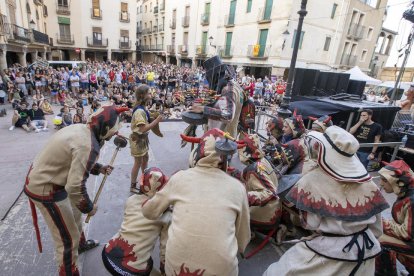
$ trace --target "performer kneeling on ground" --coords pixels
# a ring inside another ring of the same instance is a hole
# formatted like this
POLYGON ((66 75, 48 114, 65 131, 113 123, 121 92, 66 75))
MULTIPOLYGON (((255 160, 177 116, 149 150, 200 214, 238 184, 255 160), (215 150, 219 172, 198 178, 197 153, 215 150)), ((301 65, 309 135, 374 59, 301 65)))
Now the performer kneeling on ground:
POLYGON ((245 142, 246 146, 239 150, 239 157, 242 163, 248 166, 242 172, 242 178, 245 183, 248 194, 248 200, 250 208, 250 219, 252 227, 253 227, 259 230, 264 230, 268 231, 273 229, 277 230, 282 213, 282 208, 280 200, 276 194, 278 182, 278 178, 271 164, 264 157, 264 153, 260 148, 260 142, 259 137, 255 134, 245 135, 242 141, 245 142))
POLYGON ((282 275, 373 275, 375 268, 374 257, 381 252, 380 242, 376 239, 382 234, 381 223, 381 212, 389 207, 378 188, 356 156, 359 145, 358 141, 346 131, 336 126, 331 126, 323 133, 312 131, 307 135, 312 141, 311 149, 316 152, 310 156, 316 157, 319 166, 310 171, 299 180, 286 196, 287 200, 295 204, 301 213, 304 228, 317 232, 320 235, 306 238, 288 250, 277 263, 272 264, 263 275, 267 276, 282 275))
POLYGON ((384 234, 379 239, 384 252, 376 259, 376 275, 397 275, 396 259, 405 266, 406 270, 412 275, 414 274, 414 212, 414 173, 404 161, 400 160, 396 160, 388 164, 379 171, 381 178, 381 185, 387 193, 393 193, 397 195, 397 199, 391 209, 392 219, 384 219, 382 220, 384 234))
POLYGON ((142 215, 142 204, 147 200, 152 197, 166 185, 168 179, 159 168, 147 168, 141 178, 140 189, 140 193, 130 196, 126 203, 123 221, 120 230, 105 246, 102 252, 102 259, 105 266, 112 275, 132 275, 143 276, 150 275, 153 267, 153 262, 151 255, 158 237, 160 238, 160 270, 164 274, 165 251, 165 247, 168 235, 167 233, 171 215, 171 211, 166 211, 160 219, 156 220, 149 220, 142 215))
POLYGON ((220 169, 227 157, 223 157, 215 150, 216 140, 222 138, 222 131, 215 128, 206 132, 199 140, 200 144, 193 151, 190 158, 190 169, 178 172, 172 176, 166 186, 152 198, 143 205, 142 211, 145 217, 152 219, 158 219, 163 212, 172 204, 173 208, 172 219, 166 249, 166 255, 165 270, 167 275, 190 275, 190 274, 207 276, 212 275, 224 275, 229 276, 238 275, 238 264, 237 253, 244 251, 250 239, 249 212, 246 191, 243 184, 220 169))
POLYGON ((35 206, 40 210, 52 235, 55 247, 56 259, 58 263, 59 275, 79 275, 77 260, 79 253, 99 245, 97 241, 90 240, 86 241, 83 233, 81 217, 82 213, 92 215, 96 214, 97 206, 93 204, 88 195, 86 188, 86 182, 90 173, 95 174, 103 173, 110 174, 113 168, 96 163, 101 148, 105 141, 110 140, 112 136, 116 134, 120 127, 119 114, 128 108, 117 108, 113 106, 103 106, 90 117, 87 124, 78 124, 69 126, 55 133, 45 147, 38 155, 30 168, 26 180, 24 191, 29 198, 40 252, 41 250, 40 234, 38 227, 35 206))

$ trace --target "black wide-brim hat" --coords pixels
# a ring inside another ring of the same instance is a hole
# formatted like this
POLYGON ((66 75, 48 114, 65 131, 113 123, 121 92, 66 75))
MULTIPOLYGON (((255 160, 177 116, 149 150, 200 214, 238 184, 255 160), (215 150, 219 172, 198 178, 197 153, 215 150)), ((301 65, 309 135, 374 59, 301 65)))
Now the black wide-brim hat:
POLYGON ((211 70, 217 67, 219 67, 224 64, 220 58, 220 57, 216 55, 206 60, 203 64, 203 66, 207 72, 208 71, 211 70))

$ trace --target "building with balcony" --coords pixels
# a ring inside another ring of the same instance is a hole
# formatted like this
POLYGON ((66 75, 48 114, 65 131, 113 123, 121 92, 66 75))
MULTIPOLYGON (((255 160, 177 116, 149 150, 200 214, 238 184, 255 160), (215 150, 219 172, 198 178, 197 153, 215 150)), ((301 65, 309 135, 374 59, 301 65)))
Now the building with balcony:
MULTIPOLYGON (((384 28, 382 28, 377 40, 376 47, 374 51, 369 68, 370 69, 368 73, 371 76, 375 78, 380 78, 380 77, 390 55, 390 52, 393 46, 393 44, 398 34, 397 32, 384 28)), ((395 80, 396 78, 392 79, 395 80)))
POLYGON ((169 0, 137 0, 137 27, 143 32, 137 33, 138 49, 138 57, 145 62, 165 62, 166 58, 167 48, 165 44, 165 33, 168 26, 166 26, 166 4, 169 4, 169 0))
POLYGON ((135 34, 137 30, 135 23, 136 21, 136 1, 130 0, 120 0, 116 4, 111 1, 97 0, 43 0, 49 7, 48 27, 49 26, 48 34, 54 38, 54 43, 52 49, 52 60, 85 60, 87 59, 100 61, 105 60, 122 60, 127 59, 132 61, 136 60, 136 51, 135 46, 136 41, 135 34))
POLYGON ((381 54, 374 52, 376 51, 378 39, 382 33, 385 39, 392 37, 391 42, 394 40, 395 32, 391 31, 387 32, 383 30, 382 26, 386 15, 387 0, 378 1, 368 0, 349 0, 349 7, 346 11, 345 25, 344 30, 339 42, 339 50, 335 60, 335 67, 341 70, 346 70, 358 65, 361 70, 373 76, 378 75, 379 67, 383 67, 389 54, 389 51, 385 54, 386 49, 381 50, 381 54))
POLYGON ((21 0, 5 0, 0 2, 0 71, 10 65, 16 63, 26 66, 34 62, 39 58, 46 59, 50 56, 52 41, 47 34, 48 29, 48 25, 46 21, 49 15, 48 6, 43 1, 21 0))

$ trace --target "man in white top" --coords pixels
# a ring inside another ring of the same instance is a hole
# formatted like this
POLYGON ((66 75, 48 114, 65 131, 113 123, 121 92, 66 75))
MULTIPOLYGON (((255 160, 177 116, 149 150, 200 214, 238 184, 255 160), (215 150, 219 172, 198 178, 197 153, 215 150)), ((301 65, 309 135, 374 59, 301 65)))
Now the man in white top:
POLYGON ((72 93, 73 91, 74 95, 78 96, 79 92, 79 88, 80 84, 79 83, 80 79, 78 75, 77 76, 76 71, 74 71, 70 77, 70 79, 69 79, 71 83, 72 93))

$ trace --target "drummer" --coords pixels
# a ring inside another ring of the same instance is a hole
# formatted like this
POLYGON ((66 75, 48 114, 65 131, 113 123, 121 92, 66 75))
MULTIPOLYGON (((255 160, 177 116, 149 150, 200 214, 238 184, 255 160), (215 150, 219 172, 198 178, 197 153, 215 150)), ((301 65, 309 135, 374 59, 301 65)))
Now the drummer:
POLYGON ((196 113, 203 113, 208 119, 208 129, 218 128, 227 132, 233 137, 237 137, 237 128, 242 108, 243 98, 243 90, 239 84, 235 80, 235 73, 232 67, 223 63, 217 55, 203 62, 206 72, 206 78, 209 84, 209 89, 216 91, 220 96, 212 106, 205 106, 198 104, 194 104, 189 111, 196 113))

